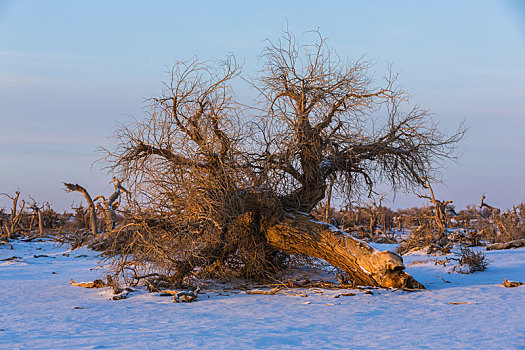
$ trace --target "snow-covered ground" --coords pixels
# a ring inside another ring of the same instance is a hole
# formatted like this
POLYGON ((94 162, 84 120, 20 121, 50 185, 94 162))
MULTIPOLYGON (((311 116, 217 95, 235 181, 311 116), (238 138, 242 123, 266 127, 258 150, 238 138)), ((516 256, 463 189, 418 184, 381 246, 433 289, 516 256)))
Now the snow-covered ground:
MULTIPOLYGON (((477 349, 525 349, 525 286, 505 289, 501 284, 504 279, 525 282, 525 248, 505 251, 492 251, 485 253, 491 262, 487 270, 469 275, 447 274, 448 267, 434 264, 435 257, 417 254, 404 257, 408 272, 427 287, 428 291, 414 292, 374 289, 370 295, 363 290, 337 290, 305 289, 297 291, 308 295, 303 297, 284 294, 270 295, 250 295, 240 291, 205 292, 195 303, 173 303, 173 298, 151 294, 140 288, 123 300, 109 300, 111 293, 107 288, 89 289, 71 286, 68 281, 91 281, 103 275, 94 253, 85 249, 67 251, 48 242, 13 242, 14 250, 0 245, 0 260, 16 256, 21 258, 0 262, 0 349, 28 348, 33 349, 161 349, 184 348, 245 349, 253 348, 284 349, 290 348, 307 349, 341 348, 346 349, 402 349, 423 348, 450 349, 466 348, 477 349), (351 292, 356 295, 333 297, 339 294, 351 292)), ((380 250, 393 247, 381 244, 380 250)))

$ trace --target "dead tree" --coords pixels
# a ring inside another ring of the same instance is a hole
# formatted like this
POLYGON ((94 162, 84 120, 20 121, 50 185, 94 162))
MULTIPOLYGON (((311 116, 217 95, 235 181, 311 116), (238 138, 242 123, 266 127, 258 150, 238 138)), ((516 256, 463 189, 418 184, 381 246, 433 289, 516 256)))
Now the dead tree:
POLYGON ((79 192, 83 195, 88 205, 90 212, 90 225, 93 235, 97 235, 98 231, 96 212, 96 208, 95 207, 94 202, 86 189, 78 184, 64 183, 65 188, 69 192, 75 192, 73 191, 79 192))
POLYGON ((20 223, 26 202, 22 199, 22 204, 20 208, 18 208, 18 203, 21 191, 16 191, 14 196, 10 195, 6 193, 1 194, 9 198, 12 202, 12 208, 9 217, 9 222, 4 222, 4 229, 6 232, 6 239, 8 240, 16 237, 17 233, 21 228, 20 223))
POLYGON ((376 201, 374 201, 370 204, 368 204, 361 208, 360 209, 368 215, 369 223, 369 229, 370 239, 374 239, 376 235, 377 229, 377 227, 379 223, 379 212, 382 207, 383 196, 382 195, 379 199, 379 204, 378 206, 376 201))
POLYGON ((431 201, 434 207, 434 211, 433 222, 438 226, 437 238, 439 241, 443 241, 443 245, 447 244, 447 206, 454 201, 443 201, 435 199, 434 193, 432 187, 427 178, 425 186, 430 192, 431 196, 418 194, 418 197, 427 199, 431 201))
MULTIPOLYGON (((37 215, 38 220, 39 230, 40 235, 42 235, 44 230, 44 225, 43 221, 42 212, 41 208, 37 205, 36 201, 30 197, 32 201, 31 208, 37 215)), ((34 214, 33 215, 31 221, 30 230, 32 229, 32 225, 34 214)))
POLYGON ((329 183, 327 189, 326 200, 325 207, 324 219, 327 223, 330 220, 332 207, 331 209, 332 192, 333 186, 335 180, 336 179, 332 177, 329 181, 329 183))
POLYGON ((423 287, 405 273, 401 258, 393 253, 379 253, 369 246, 332 226, 316 220, 308 214, 325 198, 330 179, 334 179, 333 191, 350 198, 370 194, 377 182, 388 180, 394 189, 408 189, 425 183, 424 179, 432 177, 439 161, 451 157, 454 146, 462 137, 463 129, 448 138, 430 121, 427 111, 416 108, 403 112, 401 106, 408 96, 394 86, 395 75, 388 76, 383 87, 375 88, 368 73, 369 64, 363 60, 348 64, 338 59, 320 36, 313 45, 299 45, 291 35, 286 34, 282 41, 269 44, 263 54, 264 64, 261 75, 253 84, 259 91, 264 104, 248 111, 237 104, 230 83, 241 71, 232 58, 216 67, 193 60, 175 65, 163 94, 150 100, 150 114, 147 119, 124 127, 115 133, 115 145, 107 150, 110 170, 130 185, 137 226, 129 232, 128 245, 113 251, 116 264, 123 272, 127 267, 151 269, 179 280, 193 273, 240 275, 251 278, 275 274, 297 253, 321 258, 345 270, 356 283, 375 286, 419 288, 423 287), (375 112, 385 114, 384 127, 368 128, 375 112))
POLYGON ((481 209, 485 207, 489 209, 494 219, 494 222, 502 234, 507 234, 507 230, 502 221, 500 216, 501 210, 485 203, 485 195, 482 195, 481 201, 480 208, 481 209))
MULTIPOLYGON (((523 219, 518 214, 517 208, 514 205, 513 210, 502 214, 500 209, 485 203, 485 195, 483 195, 481 199, 480 209, 487 208, 492 215, 493 219, 498 231, 496 232, 497 236, 492 238, 500 242, 506 242, 518 239, 522 239, 525 238, 525 225, 523 219)), ((520 214, 522 214, 520 209, 520 214)))
POLYGON ((100 211, 104 213, 106 231, 114 229, 115 225, 116 215, 115 211, 118 206, 118 202, 116 202, 122 192, 127 192, 127 190, 121 185, 121 181, 113 177, 114 187, 115 189, 113 193, 107 200, 104 196, 100 195, 95 198, 92 202, 96 202, 100 198, 104 206, 99 205, 100 211))
POLYGON ((4 233, 4 224, 7 219, 7 216, 4 211, 4 208, 0 207, 0 241, 5 238, 7 238, 7 232, 4 233))

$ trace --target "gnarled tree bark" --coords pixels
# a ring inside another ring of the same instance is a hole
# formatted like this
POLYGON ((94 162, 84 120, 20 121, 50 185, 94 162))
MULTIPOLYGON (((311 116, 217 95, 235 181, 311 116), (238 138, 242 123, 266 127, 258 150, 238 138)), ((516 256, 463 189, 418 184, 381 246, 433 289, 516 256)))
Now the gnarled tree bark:
POLYGON ((413 289, 424 289, 423 285, 406 273, 402 258, 398 255, 389 251, 379 251, 368 244, 329 224, 315 220, 312 216, 299 212, 286 212, 283 220, 269 228, 266 232, 266 237, 270 245, 276 249, 290 253, 299 254, 320 258, 348 273, 351 279, 358 285, 413 289))

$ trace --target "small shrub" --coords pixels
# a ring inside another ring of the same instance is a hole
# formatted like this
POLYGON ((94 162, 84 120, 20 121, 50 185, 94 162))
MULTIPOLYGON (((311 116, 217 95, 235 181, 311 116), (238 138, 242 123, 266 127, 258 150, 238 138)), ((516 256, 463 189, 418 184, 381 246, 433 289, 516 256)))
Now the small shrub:
POLYGON ((488 263, 486 256, 482 251, 477 251, 470 249, 466 247, 462 247, 460 250, 459 267, 458 272, 463 273, 472 273, 478 271, 483 271, 487 269, 488 263), (461 269, 461 267, 466 267, 467 269, 461 269))

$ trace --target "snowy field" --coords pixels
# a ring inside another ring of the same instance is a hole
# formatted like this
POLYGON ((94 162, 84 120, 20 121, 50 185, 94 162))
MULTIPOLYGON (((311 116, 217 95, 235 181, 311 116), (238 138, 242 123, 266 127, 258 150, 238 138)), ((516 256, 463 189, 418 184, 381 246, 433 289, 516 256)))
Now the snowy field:
MULTIPOLYGON (((160 349, 181 348, 246 349, 256 348, 269 349, 397 349, 433 348, 438 349, 525 349, 525 286, 505 289, 501 284, 504 279, 525 282, 525 248, 503 251, 489 251, 486 256, 491 262, 487 271, 466 275, 446 272, 449 268, 434 264, 435 257, 416 255, 405 256, 406 270, 429 289, 411 293, 397 290, 375 289, 368 295, 365 290, 345 290, 311 289, 293 290, 308 295, 303 297, 284 294, 270 295, 250 295, 240 291, 206 291, 195 303, 173 303, 173 299, 139 289, 129 294, 126 300, 109 300, 111 294, 108 288, 90 289, 70 286, 68 281, 91 281, 103 275, 96 254, 85 249, 67 251, 48 242, 13 242, 13 249, 5 245, 0 246, 0 292, 0 349, 160 349), (334 297, 343 293, 354 293, 354 295, 334 297), (19 258, 5 261, 14 256, 19 258)), ((379 245, 378 249, 392 249, 387 245, 379 245)))

